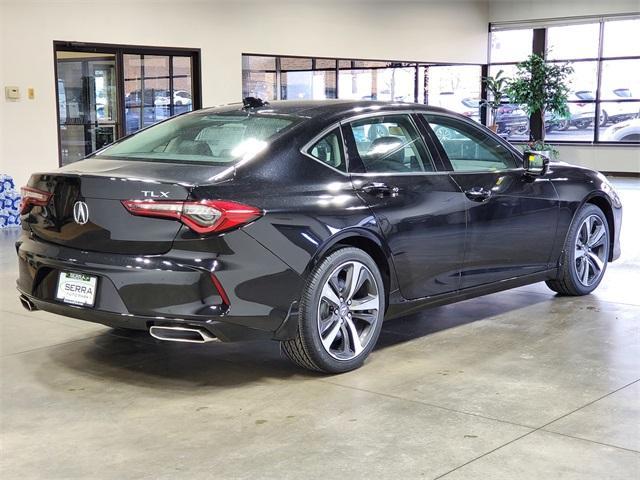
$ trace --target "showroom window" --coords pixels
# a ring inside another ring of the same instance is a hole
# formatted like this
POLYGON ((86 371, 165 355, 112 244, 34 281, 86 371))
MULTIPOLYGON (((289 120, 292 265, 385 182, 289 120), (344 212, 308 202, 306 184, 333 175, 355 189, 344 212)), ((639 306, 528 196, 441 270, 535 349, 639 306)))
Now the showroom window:
POLYGON ((200 108, 200 50, 164 48, 115 46, 98 44, 79 44, 75 42, 54 42, 56 61, 56 80, 60 165, 77 161, 122 137, 174 115, 200 108))
POLYGON ((415 102, 444 107, 480 121, 481 113, 479 105, 482 70, 482 65, 445 64, 425 62, 412 62, 279 56, 254 54, 244 54, 242 58, 243 97, 252 96, 268 100, 351 99, 415 102))
POLYGON ((276 58, 272 56, 242 56, 243 98, 250 97, 260 98, 264 100, 275 100, 277 96, 276 92, 277 88, 276 81, 276 58))
MULTIPOLYGON (((570 76, 569 115, 562 118, 549 114, 545 114, 546 139, 555 143, 569 142, 574 143, 640 143, 640 120, 634 120, 640 116, 640 17, 624 16, 573 20, 558 20, 538 24, 512 25, 492 24, 490 36, 490 57, 489 74, 494 75, 501 69, 508 78, 515 73, 516 63, 523 60, 531 53, 540 49, 549 61, 571 64, 575 72, 570 76), (543 41, 536 45, 534 31, 543 41)), ((512 141, 524 141, 528 139, 528 120, 522 108, 505 101, 499 112, 499 129, 512 141)))

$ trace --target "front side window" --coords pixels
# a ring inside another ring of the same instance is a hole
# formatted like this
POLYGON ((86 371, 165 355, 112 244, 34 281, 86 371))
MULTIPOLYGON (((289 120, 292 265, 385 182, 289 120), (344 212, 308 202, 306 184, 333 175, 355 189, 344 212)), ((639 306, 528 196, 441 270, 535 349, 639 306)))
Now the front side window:
POLYGON ((350 123, 353 133, 358 153, 367 172, 386 173, 396 172, 403 173, 434 171, 433 161, 409 115, 388 115, 368 118, 350 123))
POLYGON ((341 142, 341 136, 337 128, 326 135, 312 146, 308 151, 308 154, 328 165, 341 171, 346 172, 346 163, 342 153, 341 142))
POLYGON ((446 153, 454 171, 493 171, 514 168, 518 166, 514 156, 510 150, 496 139, 474 126, 455 118, 438 115, 426 114, 425 117, 446 153))
POLYGON ((228 165, 255 154, 264 149, 272 138, 288 128, 297 120, 293 117, 285 117, 254 115, 238 112, 227 113, 194 113, 172 119, 142 131, 99 152, 96 156, 100 158, 111 158, 131 160, 160 161, 196 163, 205 163, 213 165, 228 165))

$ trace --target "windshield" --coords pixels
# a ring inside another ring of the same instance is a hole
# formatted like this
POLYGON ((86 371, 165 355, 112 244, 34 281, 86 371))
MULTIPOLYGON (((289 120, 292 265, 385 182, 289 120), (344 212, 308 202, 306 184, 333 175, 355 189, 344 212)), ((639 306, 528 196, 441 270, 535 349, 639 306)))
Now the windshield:
POLYGON ((193 163, 204 163, 223 166, 232 164, 250 155, 255 155, 266 147, 269 140, 292 125, 297 120, 292 117, 253 114, 234 111, 234 112, 213 114, 195 113, 180 116, 144 130, 99 152, 95 157, 153 161, 163 161, 193 163))

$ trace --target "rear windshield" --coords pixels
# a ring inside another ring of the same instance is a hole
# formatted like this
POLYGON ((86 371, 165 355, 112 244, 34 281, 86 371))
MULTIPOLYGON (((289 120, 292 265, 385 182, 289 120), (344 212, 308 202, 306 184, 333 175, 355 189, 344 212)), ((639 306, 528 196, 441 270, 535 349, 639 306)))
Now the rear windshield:
POLYGON ((293 117, 276 116, 234 112, 215 114, 208 114, 196 112, 171 119, 144 130, 99 152, 95 157, 133 160, 181 162, 190 163, 204 163, 216 165, 230 165, 265 148, 269 141, 298 121, 293 117))

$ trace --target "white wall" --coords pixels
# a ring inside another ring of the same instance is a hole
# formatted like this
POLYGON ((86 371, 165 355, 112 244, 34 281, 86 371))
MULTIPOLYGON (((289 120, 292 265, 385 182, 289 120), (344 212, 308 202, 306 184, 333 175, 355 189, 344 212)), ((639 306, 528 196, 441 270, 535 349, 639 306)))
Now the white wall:
POLYGON ((482 63, 486 57, 487 4, 483 1, 356 1, 352 0, 332 1, 187 1, 50 0, 46 1, 21 0, 4 2, 1 23, 1 59, 4 69, 2 85, 18 85, 25 92, 28 87, 35 87, 36 99, 11 102, 0 99, 2 130, 0 150, 1 171, 14 175, 19 183, 25 182, 30 172, 55 168, 58 163, 53 49, 52 42, 57 40, 202 48, 203 105, 207 106, 241 100, 241 52, 336 56, 360 58, 473 62, 482 63))
POLYGON ((528 20, 575 16, 593 16, 640 12, 640 0, 489 0, 489 22, 495 22, 528 20))
MULTIPOLYGON (((591 16, 640 12, 640 0, 567 0, 563 1, 553 0, 489 0, 489 22, 516 21, 542 19, 572 16, 591 16)), ((561 160, 605 171, 618 172, 631 172, 640 173, 640 147, 632 146, 559 146, 561 160)))
MULTIPOLYGON (((24 97, 16 103, 0 98, 0 172, 12 174, 20 185, 25 182, 31 172, 54 169, 58 166, 53 40, 202 48, 203 105, 207 106, 239 100, 241 95, 241 52, 362 58, 483 63, 486 59, 487 25, 491 18, 497 20, 507 14, 512 18, 537 18, 569 10, 579 14, 572 4, 560 10, 561 1, 550 2, 555 10, 533 9, 540 2, 524 1, 520 10, 509 2, 502 6, 483 0, 210 0, 0 0, 0 82, 2 86, 18 85, 24 97), (35 100, 25 99, 28 86, 35 88, 35 100)), ((602 168, 599 158, 622 158, 617 164, 627 170, 640 172, 640 160, 637 149, 599 147, 574 149, 570 162, 594 162, 602 168)), ((618 4, 623 11, 634 10, 626 6, 635 2, 613 1, 606 4, 618 4)), ((586 3, 596 10, 595 1, 582 0, 575 5, 586 3)))
POLYGON ((561 145, 557 147, 560 152, 559 159, 563 161, 602 171, 609 172, 640 173, 640 147, 628 145, 622 146, 600 146, 582 145, 578 146, 570 145, 561 145))

